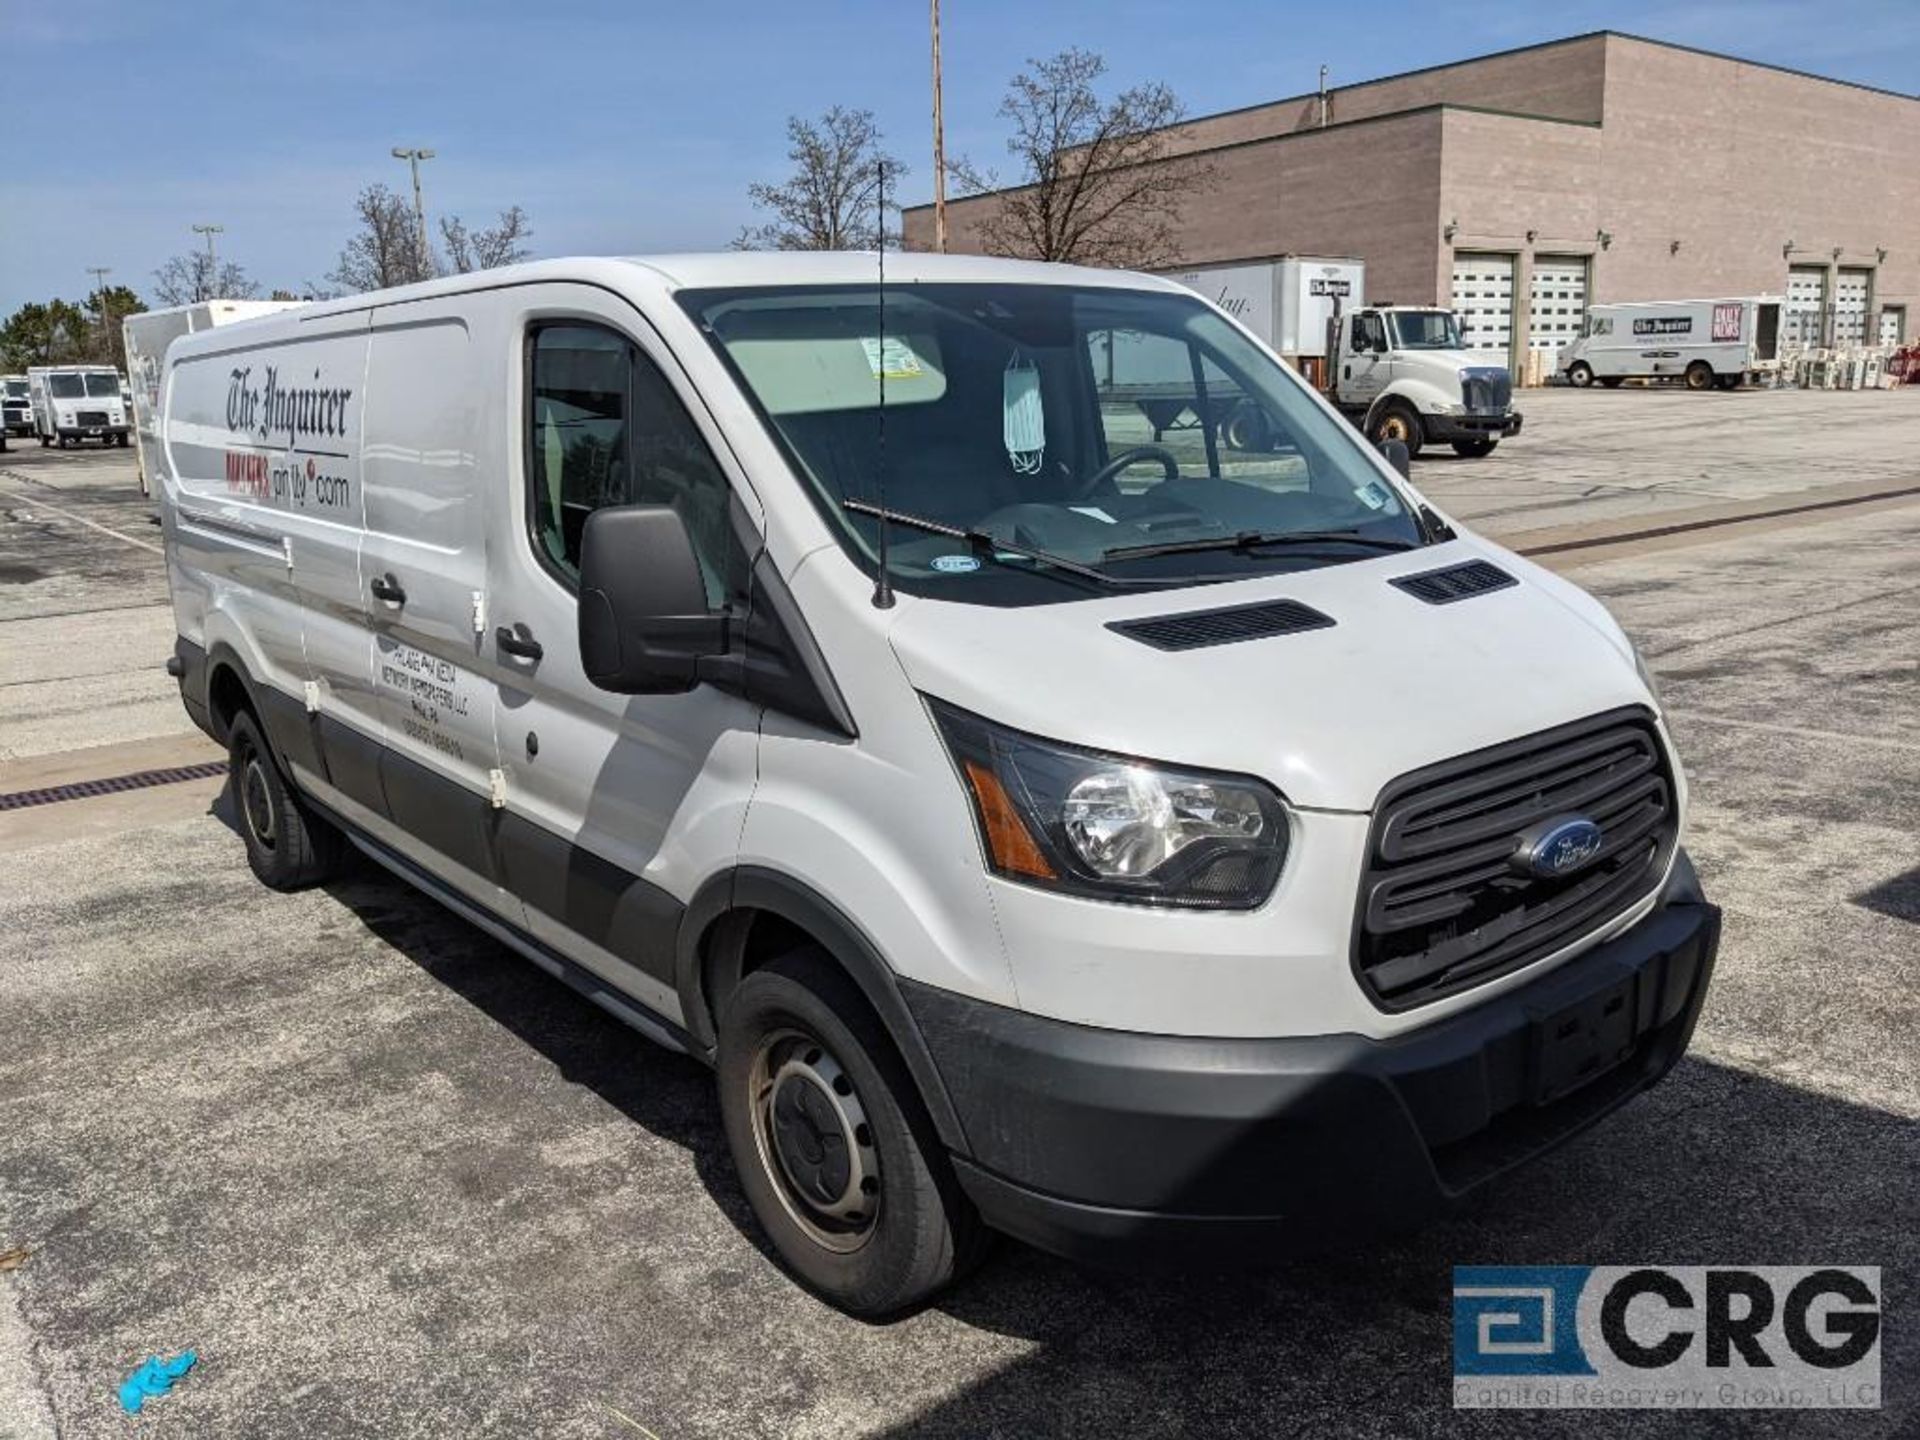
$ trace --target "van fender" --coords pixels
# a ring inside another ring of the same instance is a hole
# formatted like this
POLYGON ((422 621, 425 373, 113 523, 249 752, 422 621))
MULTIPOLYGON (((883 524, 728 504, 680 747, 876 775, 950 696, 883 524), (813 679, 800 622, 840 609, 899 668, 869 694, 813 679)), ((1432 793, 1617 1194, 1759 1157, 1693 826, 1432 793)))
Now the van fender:
POLYGON ((735 866, 710 878, 695 895, 683 914, 677 940, 675 979, 687 1031, 710 1059, 717 1043, 717 1028, 706 980, 711 968, 717 992, 724 994, 740 979, 742 930, 734 934, 727 925, 729 917, 751 909, 775 915, 807 933, 832 955, 874 1010, 908 1068, 942 1143, 955 1153, 970 1153, 959 1117, 922 1034, 902 996, 892 967, 857 922, 806 883, 763 866, 735 866), (712 967, 707 964, 709 949, 714 949, 712 967))
POLYGON ((215 618, 225 612, 209 611, 205 634, 209 641, 205 662, 199 669, 205 689, 202 697, 210 736, 223 745, 227 738, 212 710, 216 676, 224 669, 235 674, 249 709, 259 718, 284 779, 295 785, 291 767, 296 763, 315 773, 323 773, 314 730, 303 703, 258 677, 260 667, 249 662, 237 625, 216 625, 215 618), (216 639, 212 637, 220 631, 232 631, 216 639))

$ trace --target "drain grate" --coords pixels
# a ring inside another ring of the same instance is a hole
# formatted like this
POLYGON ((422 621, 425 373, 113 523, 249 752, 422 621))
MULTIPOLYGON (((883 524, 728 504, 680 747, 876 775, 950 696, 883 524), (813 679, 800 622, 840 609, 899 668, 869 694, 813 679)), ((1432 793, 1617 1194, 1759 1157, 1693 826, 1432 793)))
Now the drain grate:
POLYGON ((0 812, 220 776, 228 771, 228 763, 222 760, 177 767, 148 770, 115 777, 75 782, 37 789, 0 794, 0 812))

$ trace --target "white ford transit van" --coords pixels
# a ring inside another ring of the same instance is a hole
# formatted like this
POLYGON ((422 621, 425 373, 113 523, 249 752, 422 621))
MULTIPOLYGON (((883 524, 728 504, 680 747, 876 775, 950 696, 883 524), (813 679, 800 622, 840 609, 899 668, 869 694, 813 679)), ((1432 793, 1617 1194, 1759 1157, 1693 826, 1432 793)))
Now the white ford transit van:
POLYGON ((232 753, 233 793, 253 870, 278 889, 326 879, 350 842, 650 1035, 712 1064, 741 1182, 781 1257, 804 1282, 849 1311, 878 1316, 923 1299, 966 1266, 993 1229, 1069 1255, 1239 1247, 1419 1219, 1586 1125, 1660 1078, 1683 1052, 1708 984, 1719 928, 1681 847, 1686 788, 1654 695, 1622 630, 1578 588, 1452 525, 1267 349, 1184 287, 1139 275, 947 256, 863 255, 731 255, 545 262, 321 304, 176 339, 167 351, 159 475, 185 706, 232 753), (1260 406, 1271 445, 1245 452, 1195 418, 1151 434, 1138 406, 1102 394, 1113 348, 1191 388, 1190 418, 1260 406))

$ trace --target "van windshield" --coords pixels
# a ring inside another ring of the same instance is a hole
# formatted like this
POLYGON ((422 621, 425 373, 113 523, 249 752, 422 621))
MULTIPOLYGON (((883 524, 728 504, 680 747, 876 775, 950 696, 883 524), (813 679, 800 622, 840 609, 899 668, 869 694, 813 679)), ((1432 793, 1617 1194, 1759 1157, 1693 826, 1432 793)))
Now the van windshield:
POLYGON ((1440 311, 1399 312, 1390 310, 1387 314, 1394 331, 1395 348, 1406 350, 1455 350, 1464 348, 1457 322, 1452 313, 1440 311))
POLYGON ((47 376, 47 389, 52 397, 60 399, 78 399, 85 397, 85 384, 82 376, 75 373, 56 373, 47 376))
MULTIPOLYGON (((1356 433, 1319 405, 1299 380, 1205 304, 1187 295, 1094 287, 913 283, 887 286, 883 313, 875 286, 684 291, 679 298, 737 377, 856 560, 873 574, 880 520, 844 502, 884 507, 1063 560, 1127 585, 1180 585, 1362 560, 1422 540, 1408 502, 1382 474, 1356 433)), ((1092 577, 987 545, 896 523, 889 531, 889 567, 899 589, 976 603, 1015 605, 1083 598, 1092 577)))
POLYGON ((23 380, 7 380, 5 384, 5 393, 8 398, 17 399, 26 399, 29 395, 29 387, 27 382, 23 380))
POLYGON ((91 373, 85 376, 86 391, 89 396, 95 398, 118 398, 121 393, 119 378, 115 373, 91 373))

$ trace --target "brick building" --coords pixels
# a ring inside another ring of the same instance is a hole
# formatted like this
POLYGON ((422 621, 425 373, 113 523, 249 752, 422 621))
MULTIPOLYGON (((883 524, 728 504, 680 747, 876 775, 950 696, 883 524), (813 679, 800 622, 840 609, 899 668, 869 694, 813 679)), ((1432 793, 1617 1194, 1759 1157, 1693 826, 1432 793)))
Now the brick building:
MULTIPOLYGON (((1188 205, 1180 240, 1188 264, 1250 260, 1290 253, 1357 256, 1367 261, 1369 296, 1409 303, 1448 303, 1461 314, 1471 342, 1519 362, 1529 348, 1552 353, 1577 329, 1587 302, 1785 294, 1789 334, 1824 342, 1920 336, 1920 98, 1604 31, 1340 88, 1314 93, 1187 121, 1171 133, 1175 150, 1204 152, 1216 172, 1212 186, 1188 205)), ((977 249, 977 220, 996 199, 990 194, 949 203, 950 248, 977 249)), ((932 209, 924 205, 905 212, 908 248, 932 246, 932 209)))

